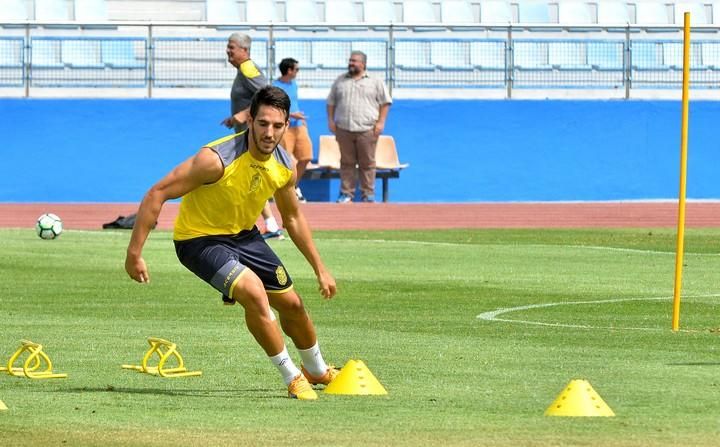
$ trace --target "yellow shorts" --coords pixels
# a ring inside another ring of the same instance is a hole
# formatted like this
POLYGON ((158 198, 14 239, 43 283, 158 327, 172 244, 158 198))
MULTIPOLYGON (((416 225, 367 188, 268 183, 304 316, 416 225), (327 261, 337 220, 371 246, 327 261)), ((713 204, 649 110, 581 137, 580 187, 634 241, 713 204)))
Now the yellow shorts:
POLYGON ((301 125, 294 127, 289 127, 285 133, 282 140, 282 146, 298 161, 308 161, 312 159, 312 143, 308 133, 307 126, 303 125, 301 125))

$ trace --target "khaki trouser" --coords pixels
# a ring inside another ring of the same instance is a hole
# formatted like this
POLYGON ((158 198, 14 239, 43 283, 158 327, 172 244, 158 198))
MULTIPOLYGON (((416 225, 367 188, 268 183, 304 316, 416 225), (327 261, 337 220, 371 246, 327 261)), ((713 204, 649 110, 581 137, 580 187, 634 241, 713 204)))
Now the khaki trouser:
POLYGON ((340 193, 353 197, 358 180, 358 172, 359 170, 360 189, 363 197, 374 196, 374 192, 376 172, 375 153, 378 139, 373 130, 361 132, 352 132, 336 128, 336 138, 341 152, 341 167, 340 171, 341 181, 340 193))

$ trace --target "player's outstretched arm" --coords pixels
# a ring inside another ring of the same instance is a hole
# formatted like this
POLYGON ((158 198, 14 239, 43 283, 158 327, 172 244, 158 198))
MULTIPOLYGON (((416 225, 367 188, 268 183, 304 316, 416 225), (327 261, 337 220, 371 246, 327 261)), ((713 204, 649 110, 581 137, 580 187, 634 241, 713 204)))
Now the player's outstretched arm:
POLYGON ((131 278, 141 283, 149 282, 150 278, 146 264, 142 256, 142 249, 153 226, 157 221, 164 203, 168 200, 178 198, 204 184, 215 182, 222 176, 223 166, 217 154, 209 148, 203 148, 196 155, 182 163, 152 187, 145 195, 139 207, 129 244, 126 252, 125 267, 126 271, 131 278))
POLYGON ((311 231, 304 216, 301 211, 295 190, 295 174, 293 174, 293 179, 284 187, 278 190, 275 195, 275 201, 282 217, 283 225, 294 243, 310 264, 315 272, 318 282, 320 294, 326 299, 330 299, 334 297, 337 291, 335 279, 325 267, 313 241, 311 231))

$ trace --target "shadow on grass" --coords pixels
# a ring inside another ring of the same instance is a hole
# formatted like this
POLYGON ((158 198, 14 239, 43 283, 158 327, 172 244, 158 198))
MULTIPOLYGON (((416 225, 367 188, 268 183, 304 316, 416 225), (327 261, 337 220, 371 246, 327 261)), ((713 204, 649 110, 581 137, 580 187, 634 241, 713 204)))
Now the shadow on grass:
POLYGON ((194 389, 179 389, 174 390, 151 388, 129 388, 110 386, 104 387, 85 387, 64 389, 60 389, 53 391, 59 393, 111 393, 134 394, 150 394, 170 396, 205 397, 216 398, 221 397, 236 399, 239 397, 250 397, 254 399, 288 399, 282 389, 242 389, 220 390, 194 389))

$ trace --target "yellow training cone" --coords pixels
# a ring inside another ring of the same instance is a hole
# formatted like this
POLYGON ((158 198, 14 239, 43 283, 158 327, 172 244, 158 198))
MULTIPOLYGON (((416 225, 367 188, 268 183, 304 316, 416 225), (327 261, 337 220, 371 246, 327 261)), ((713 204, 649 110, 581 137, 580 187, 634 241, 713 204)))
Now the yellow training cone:
POLYGON ((545 416, 603 416, 603 417, 616 416, 612 410, 595 391, 587 380, 572 380, 548 408, 545 413, 545 416))
POLYGON ((325 389, 325 393, 334 394, 357 395, 384 395, 388 394, 385 389, 362 361, 358 360, 349 360, 341 370, 339 374, 325 389))
POLYGON ((0 411, 4 410, 8 410, 8 407, 3 403, 4 402, 0 400, 0 411))

